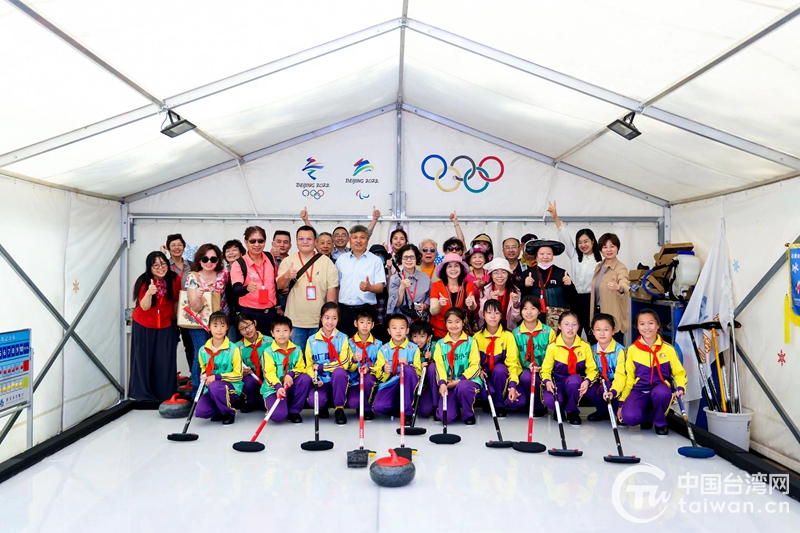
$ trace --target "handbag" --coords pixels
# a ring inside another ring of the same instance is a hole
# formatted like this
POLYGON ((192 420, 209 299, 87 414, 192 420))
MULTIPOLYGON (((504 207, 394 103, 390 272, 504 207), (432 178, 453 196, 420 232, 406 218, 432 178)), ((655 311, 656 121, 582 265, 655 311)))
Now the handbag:
POLYGON ((207 329, 209 325, 209 318, 212 313, 220 309, 220 293, 208 291, 203 293, 203 308, 198 312, 188 312, 187 307, 191 311, 187 290, 181 290, 178 305, 178 326, 187 329, 207 329), (203 325, 197 321, 198 317, 203 325))

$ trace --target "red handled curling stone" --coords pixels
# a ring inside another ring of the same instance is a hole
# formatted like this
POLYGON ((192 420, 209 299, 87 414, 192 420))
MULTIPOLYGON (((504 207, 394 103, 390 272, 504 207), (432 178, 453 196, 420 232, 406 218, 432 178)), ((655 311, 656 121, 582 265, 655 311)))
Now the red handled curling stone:
POLYGON ((188 416, 191 405, 188 400, 180 398, 180 394, 176 393, 168 400, 161 403, 158 410, 160 415, 165 418, 171 419, 178 418, 184 418, 188 416))
POLYGON ((186 383, 190 382, 190 378, 182 375, 179 371, 177 374, 176 379, 179 386, 185 385, 186 383))
POLYGON ((376 484, 382 487, 401 487, 409 484, 415 478, 415 467, 413 463, 407 459, 398 456, 394 449, 389 449, 390 456, 381 458, 374 462, 370 467, 370 477, 376 484))

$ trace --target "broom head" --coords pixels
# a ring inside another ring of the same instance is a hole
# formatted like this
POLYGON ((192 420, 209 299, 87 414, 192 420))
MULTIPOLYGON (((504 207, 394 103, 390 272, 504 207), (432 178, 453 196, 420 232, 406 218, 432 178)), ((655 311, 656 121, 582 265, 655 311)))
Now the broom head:
POLYGON ((167 439, 171 441, 182 442, 195 441, 199 439, 199 435, 192 433, 173 433, 168 435, 167 434, 167 439))
POLYGON ((692 458, 704 459, 713 457, 715 453, 712 449, 701 447, 686 446, 678 449, 678 453, 683 456, 687 457, 692 458))
POLYGON ((243 441, 235 443, 232 446, 234 450, 242 452, 259 452, 265 450, 265 445, 259 442, 243 441))
POLYGON ((525 453, 542 453, 546 451, 546 447, 542 443, 537 442, 518 441, 520 442, 513 442, 512 447, 517 451, 525 453))

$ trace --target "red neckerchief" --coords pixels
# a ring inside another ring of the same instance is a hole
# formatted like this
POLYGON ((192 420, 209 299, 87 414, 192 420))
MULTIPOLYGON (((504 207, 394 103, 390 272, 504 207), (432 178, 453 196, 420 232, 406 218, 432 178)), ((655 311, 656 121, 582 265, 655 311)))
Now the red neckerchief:
POLYGON ((489 338, 489 341, 486 349, 486 353, 488 358, 489 371, 493 371, 494 366, 495 362, 494 352, 495 348, 495 344, 498 337, 493 336, 489 338))
POLYGON ((215 352, 214 352, 207 347, 204 348, 209 357, 206 367, 206 376, 211 376, 214 372, 214 358, 222 352, 222 348, 215 352))
POLYGON ((369 357, 367 353, 367 347, 374 343, 367 341, 363 341, 354 340, 356 346, 362 350, 362 359, 358 367, 366 366, 368 370, 370 367, 369 361, 369 357))
POLYGON ((261 369, 260 358, 258 352, 258 348, 262 346, 263 340, 263 335, 256 343, 252 343, 251 346, 250 361, 253 365, 255 369, 255 373, 260 379, 261 373, 261 369))
POLYGON ((394 346, 394 350, 392 358, 392 375, 396 375, 397 373, 397 369, 399 361, 399 352, 402 348, 399 346, 394 346))
POLYGON ((326 337, 320 330, 320 335, 327 344, 329 358, 330 362, 335 362, 339 363, 339 355, 332 341, 334 338, 333 334, 331 337, 326 337))
POLYGON ((530 332, 520 332, 524 335, 528 335, 528 339, 525 358, 525 362, 533 361, 534 351, 534 345, 533 338, 537 336, 544 330, 540 329, 530 332))
POLYGON ((537 279, 540 290, 540 309, 542 313, 546 313, 545 290, 549 282, 553 272, 553 267, 551 264, 547 277, 543 285, 541 281, 541 275, 542 269, 538 267, 538 273, 537 279))
POLYGON ((450 368, 450 381, 453 381, 455 378, 455 370, 454 366, 455 360, 455 352, 458 347, 463 343, 467 342, 467 339, 461 339, 456 342, 446 341, 446 343, 451 345, 451 349, 448 354, 448 360, 450 368))
POLYGON ((657 370, 660 380, 666 384, 667 384, 663 377, 657 355, 664 343, 658 345, 655 350, 651 347, 647 346, 643 341, 641 336, 633 343, 638 348, 651 354, 651 361, 650 384, 651 386, 653 383, 653 379, 654 369, 657 370))
POLYGON ((506 286, 503 291, 503 295, 499 299, 501 306, 501 313, 504 320, 507 314, 509 299, 510 299, 508 287, 506 286))
POLYGON ((291 349, 283 349, 277 348, 277 352, 284 355, 283 367, 283 371, 284 377, 288 372, 288 367, 291 353, 295 350, 291 349))
POLYGON ((571 375, 576 373, 577 369, 577 355, 574 351, 580 346, 565 347, 567 346, 559 346, 564 349, 565 349, 569 352, 568 359, 568 373, 571 375))

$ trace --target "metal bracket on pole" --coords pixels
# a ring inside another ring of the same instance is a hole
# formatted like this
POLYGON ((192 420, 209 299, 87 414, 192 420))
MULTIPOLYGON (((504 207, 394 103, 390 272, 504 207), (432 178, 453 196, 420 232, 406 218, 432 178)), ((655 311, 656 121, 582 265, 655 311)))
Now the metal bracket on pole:
MULTIPOLYGON (((71 326, 63 317, 0 243, 0 254, 36 295, 66 331, 41 371, 36 377, 33 386, 34 393, 45 377, 69 339, 73 338, 89 358, 120 393, 124 395, 124 389, 110 373, 79 336, 75 332, 75 330, 118 260, 127 246, 127 240, 121 245, 96 285, 74 319, 71 326)), ((19 416, 19 411, 11 417, 0 434, 0 444, 5 439, 19 416)))

